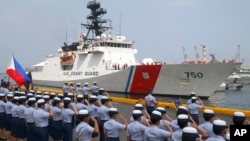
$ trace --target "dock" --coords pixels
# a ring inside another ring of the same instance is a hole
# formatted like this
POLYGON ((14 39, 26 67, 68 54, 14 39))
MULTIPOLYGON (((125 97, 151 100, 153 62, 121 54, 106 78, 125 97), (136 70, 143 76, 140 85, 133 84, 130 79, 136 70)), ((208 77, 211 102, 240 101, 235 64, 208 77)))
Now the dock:
MULTIPOLYGON (((146 105, 145 104, 144 100, 133 99, 123 98, 114 97, 110 97, 111 100, 114 107, 118 108, 118 111, 127 119, 128 123, 132 114, 132 112, 136 103, 141 103, 142 105, 146 105)), ((246 110, 244 110, 225 108, 213 107, 205 106, 204 109, 209 109, 214 110, 215 114, 215 116, 219 119, 225 120, 226 121, 228 126, 229 126, 234 123, 232 121, 232 116, 235 111, 239 111, 245 113, 245 115, 248 119, 250 116, 250 111, 246 110)), ((174 103, 168 102, 159 102, 157 105, 157 107, 163 107, 165 108, 168 115, 169 116, 173 119, 177 118, 176 117, 176 107, 174 103)), ((36 89, 36 91, 47 92, 51 93, 52 92, 58 94, 63 92, 56 90, 54 90, 36 89)), ((122 141, 126 141, 126 132, 125 130, 120 132, 120 140, 122 141)), ((204 122, 203 115, 203 109, 202 109, 199 111, 200 123, 202 123, 204 122)), ((73 135, 75 141, 75 130, 74 130, 73 135)), ((118 121, 121 121, 118 116, 118 121)), ((98 138, 96 138, 96 141, 100 139, 98 138)), ((186 104, 183 104, 183 106, 186 106, 186 104)), ((169 139, 170 141, 172 140, 170 139, 169 139)))

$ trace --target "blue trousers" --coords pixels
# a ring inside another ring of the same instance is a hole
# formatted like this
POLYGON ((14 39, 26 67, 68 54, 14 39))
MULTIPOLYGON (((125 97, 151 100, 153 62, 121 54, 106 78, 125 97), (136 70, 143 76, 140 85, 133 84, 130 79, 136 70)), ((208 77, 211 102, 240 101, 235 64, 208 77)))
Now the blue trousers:
POLYGON ((198 126, 199 124, 199 115, 197 114, 190 114, 193 119, 196 123, 198 126))
POLYGON ((104 124, 107 120, 100 120, 99 126, 100 136, 100 141, 105 141, 104 136, 103 126, 104 124))
POLYGON ((11 131, 11 128, 12 116, 11 114, 6 114, 5 117, 5 130, 10 131, 11 131))
POLYGON ((53 131, 52 135, 52 138, 55 140, 62 140, 62 120, 56 121, 53 120, 52 123, 52 127, 51 125, 52 128, 52 133, 53 131))
POLYGON ((49 141, 48 127, 35 127, 35 131, 34 129, 35 135, 35 141, 49 141))
POLYGON ((70 123, 64 123, 62 127, 63 129, 63 141, 72 141, 72 124, 70 123))
POLYGON ((36 140, 35 135, 35 131, 34 133, 35 127, 34 123, 27 123, 26 129, 27 133, 27 141, 32 141, 36 140))
POLYGON ((119 137, 114 138, 112 137, 107 137, 106 141, 120 141, 119 138, 119 137))

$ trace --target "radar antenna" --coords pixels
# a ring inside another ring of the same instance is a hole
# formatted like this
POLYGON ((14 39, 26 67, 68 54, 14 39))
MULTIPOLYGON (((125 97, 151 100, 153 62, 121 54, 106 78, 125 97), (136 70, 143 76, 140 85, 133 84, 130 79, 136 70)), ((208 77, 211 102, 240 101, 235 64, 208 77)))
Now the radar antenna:
POLYGON ((80 24, 83 26, 87 29, 88 29, 86 36, 84 37, 84 41, 90 40, 90 41, 94 40, 96 36, 101 36, 102 33, 106 31, 106 30, 110 28, 106 26, 103 26, 104 23, 107 23, 108 20, 106 19, 102 19, 102 16, 107 13, 107 10, 101 7, 101 4, 95 0, 90 0, 87 5, 87 8, 91 10, 91 14, 87 16, 87 24, 80 24), (89 36, 90 32, 92 33, 92 37, 90 39, 89 36))

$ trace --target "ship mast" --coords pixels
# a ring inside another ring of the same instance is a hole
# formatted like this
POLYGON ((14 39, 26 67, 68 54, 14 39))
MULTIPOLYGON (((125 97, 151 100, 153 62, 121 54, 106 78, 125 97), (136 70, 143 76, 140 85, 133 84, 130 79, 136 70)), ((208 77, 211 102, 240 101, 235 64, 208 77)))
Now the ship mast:
MULTIPOLYGON (((99 36, 108 29, 110 28, 106 26, 103 26, 104 23, 107 23, 108 19, 101 19, 103 15, 107 13, 107 10, 101 7, 100 2, 98 2, 95 0, 90 0, 87 5, 87 8, 91 10, 90 16, 89 14, 87 17, 87 24, 80 24, 83 26, 87 29, 88 29, 86 36, 84 38, 84 42, 88 41, 92 42, 95 38, 95 37, 99 36), (89 39, 89 35, 91 33, 92 35, 89 39)), ((90 42, 86 42, 88 43, 90 42)))

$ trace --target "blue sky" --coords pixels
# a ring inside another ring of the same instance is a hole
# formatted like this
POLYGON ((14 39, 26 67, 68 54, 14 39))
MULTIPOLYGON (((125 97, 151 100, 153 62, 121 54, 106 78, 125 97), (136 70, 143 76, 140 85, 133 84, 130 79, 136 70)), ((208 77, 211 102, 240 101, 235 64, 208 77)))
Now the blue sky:
MULTIPOLYGON (((250 64, 249 48, 250 42, 249 38, 250 36, 250 0, 242 0, 238 1, 234 0, 101 0, 102 6, 107 9, 107 13, 104 18, 112 19, 112 24, 114 28, 113 33, 118 33, 120 30, 126 37, 135 41, 134 47, 138 50, 136 57, 139 62, 144 58, 152 57, 158 61, 163 61, 169 63, 180 63, 183 59, 183 54, 182 47, 185 47, 186 52, 190 59, 195 59, 195 55, 194 46, 197 46, 198 53, 202 53, 200 44, 206 45, 210 53, 216 54, 218 60, 227 59, 233 59, 236 54, 237 46, 240 45, 241 55, 241 59, 244 59, 246 66, 250 64), (121 24, 121 29, 118 28, 121 24)), ((86 23, 86 16, 90 11, 86 8, 87 0, 27 0, 23 1, 19 0, 2 0, 0 3, 0 63, 0 72, 5 72, 13 53, 16 58, 24 68, 31 66, 43 61, 46 55, 56 54, 58 50, 66 39, 66 28, 67 30, 67 39, 69 43, 79 40, 79 36, 81 32, 88 32, 80 27, 80 22, 86 23)), ((208 55, 206 59, 211 59, 208 55)))

